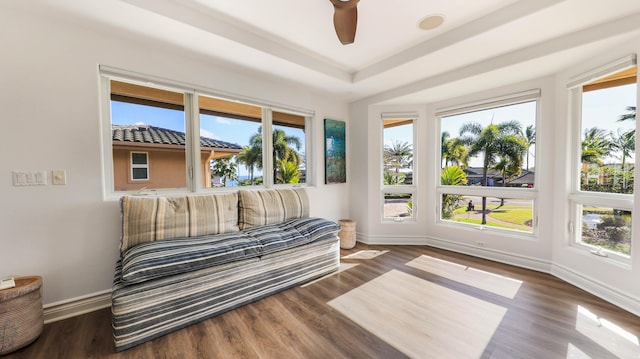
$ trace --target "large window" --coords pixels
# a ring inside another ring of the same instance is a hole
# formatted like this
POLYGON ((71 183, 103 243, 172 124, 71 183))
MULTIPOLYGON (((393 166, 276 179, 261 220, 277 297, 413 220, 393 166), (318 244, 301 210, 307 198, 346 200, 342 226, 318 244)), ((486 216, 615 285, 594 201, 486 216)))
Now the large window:
POLYGON ((579 76, 571 87, 572 115, 574 122, 574 150, 575 156, 573 192, 570 196, 574 215, 571 225, 574 244, 601 256, 610 256, 618 259, 627 260, 631 253, 631 222, 634 186, 636 129, 637 70, 634 56, 616 62, 596 71, 579 76))
POLYGON ((383 220, 389 220, 399 222, 414 218, 415 201, 414 168, 414 122, 417 114, 383 114, 382 118, 383 136, 382 161, 382 170, 383 220))
POLYGON ((279 111, 272 111, 272 130, 273 164, 274 164, 272 182, 278 184, 287 184, 306 183, 306 175, 307 171, 306 164, 306 118, 302 116, 290 113, 279 111))
POLYGON ((232 100, 210 95, 210 90, 187 90, 191 87, 183 84, 156 85, 156 79, 131 78, 108 70, 102 73, 104 97, 103 125, 106 183, 105 193, 158 190, 181 191, 222 187, 292 185, 307 183, 311 169, 308 160, 311 113, 245 101, 232 100))
POLYGON ((536 199, 535 184, 535 165, 536 127, 539 90, 535 90, 439 111, 437 115, 440 120, 440 160, 441 170, 438 190, 440 194, 440 219, 445 222, 530 233, 534 232, 535 224, 534 204, 536 199))
POLYGON ((109 106, 111 115, 109 123, 113 180, 112 190, 117 191, 172 189, 183 189, 187 188, 186 141, 185 132, 186 124, 184 107, 185 101, 184 93, 112 80, 110 84, 109 106))
MULTIPOLYGON (((261 139, 262 117, 262 107, 205 96, 199 96, 200 117, 200 137, 210 139, 217 144, 217 148, 209 151, 209 156, 201 156, 206 172, 203 187, 227 187, 261 185, 264 183, 262 174, 263 166, 263 144, 261 139)), ((201 146, 201 150, 206 151, 205 147, 201 146)))

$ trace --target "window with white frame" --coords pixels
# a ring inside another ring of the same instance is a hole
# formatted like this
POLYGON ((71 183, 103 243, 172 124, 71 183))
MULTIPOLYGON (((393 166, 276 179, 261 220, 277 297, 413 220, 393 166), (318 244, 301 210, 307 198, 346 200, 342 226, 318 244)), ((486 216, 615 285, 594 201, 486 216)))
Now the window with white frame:
POLYGON ((573 146, 573 188, 570 197, 572 219, 569 226, 572 238, 571 244, 597 255, 627 261, 631 255, 632 229, 631 223, 633 203, 635 164, 637 81, 636 55, 617 60, 602 67, 578 76, 569 83, 571 109, 573 146))
POLYGON ((440 162, 441 168, 438 189, 440 200, 440 222, 527 233, 533 233, 535 226, 535 203, 538 195, 535 189, 535 165, 536 128, 540 90, 532 90, 474 103, 440 110, 436 113, 440 126, 440 162))
POLYGON ((149 180, 149 161, 147 152, 131 152, 131 181, 145 181, 149 180))
POLYGON ((383 138, 382 159, 382 172, 383 220, 401 222, 405 220, 414 218, 415 201, 414 168, 414 124, 417 114, 413 113, 384 113, 382 117, 383 138))
POLYGON ((103 148, 106 179, 105 195, 137 190, 198 191, 214 187, 294 185, 307 183, 312 168, 308 162, 312 112, 262 104, 258 101, 227 99, 208 89, 197 89, 192 86, 101 67, 103 99, 103 148), (153 176, 150 176, 150 159, 153 159, 153 176))

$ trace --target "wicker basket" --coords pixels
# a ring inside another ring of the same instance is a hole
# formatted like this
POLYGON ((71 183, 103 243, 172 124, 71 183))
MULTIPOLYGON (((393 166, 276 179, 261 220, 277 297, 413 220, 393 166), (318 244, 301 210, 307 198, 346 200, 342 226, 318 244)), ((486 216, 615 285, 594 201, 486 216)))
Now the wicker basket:
POLYGON ((42 332, 43 326, 42 285, 42 278, 39 276, 15 277, 16 286, 10 289, 0 290, 0 355, 7 354, 23 347, 35 341, 42 332))
POLYGON ((339 220, 340 230, 338 234, 340 240, 340 244, 341 248, 346 249, 350 249, 354 247, 356 243, 356 235, 355 230, 356 222, 352 220, 344 219, 339 220))

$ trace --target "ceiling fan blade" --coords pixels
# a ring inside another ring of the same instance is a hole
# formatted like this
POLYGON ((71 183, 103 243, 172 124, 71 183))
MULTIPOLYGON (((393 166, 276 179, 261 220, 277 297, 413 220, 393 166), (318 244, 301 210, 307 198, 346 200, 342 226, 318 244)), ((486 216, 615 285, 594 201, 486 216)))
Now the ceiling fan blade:
POLYGON ((334 7, 334 25, 338 38, 343 45, 354 43, 357 24, 357 8, 356 6, 359 0, 350 0, 346 1, 338 0, 330 0, 334 7))

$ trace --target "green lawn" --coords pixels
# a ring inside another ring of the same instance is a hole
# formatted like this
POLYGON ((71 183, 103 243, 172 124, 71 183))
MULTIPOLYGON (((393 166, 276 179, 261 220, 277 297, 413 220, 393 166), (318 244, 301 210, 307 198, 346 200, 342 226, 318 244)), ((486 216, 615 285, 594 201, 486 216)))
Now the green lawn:
POLYGON ((530 221, 533 217, 533 212, 531 207, 521 206, 504 206, 499 209, 494 210, 488 214, 489 216, 501 221, 507 222, 519 225, 525 225, 525 221, 530 221))
MULTIPOLYGON (((525 225, 526 221, 531 221, 533 217, 533 211, 531 207, 527 206, 519 206, 509 205, 499 206, 499 204, 492 204, 487 206, 488 211, 486 226, 527 231, 531 231, 531 226, 525 225), (490 220, 494 218, 494 222, 490 220)), ((477 218, 471 218, 471 216, 478 216, 476 212, 470 213, 466 211, 467 206, 461 206, 454 211, 452 221, 474 224, 481 224, 481 219, 477 218)), ((480 208, 476 205, 476 210, 480 208)))
MULTIPOLYGON (((481 224, 481 220, 480 219, 468 218, 462 218, 458 217, 460 218, 453 218, 451 219, 452 221, 465 223, 476 224, 480 225, 481 224)), ((487 226, 510 229, 514 229, 514 227, 494 222, 489 221, 484 225, 487 226)))

